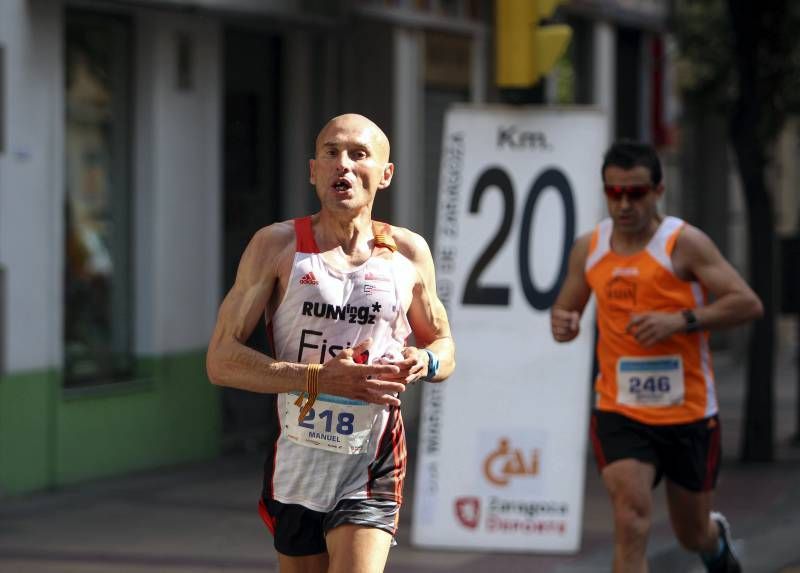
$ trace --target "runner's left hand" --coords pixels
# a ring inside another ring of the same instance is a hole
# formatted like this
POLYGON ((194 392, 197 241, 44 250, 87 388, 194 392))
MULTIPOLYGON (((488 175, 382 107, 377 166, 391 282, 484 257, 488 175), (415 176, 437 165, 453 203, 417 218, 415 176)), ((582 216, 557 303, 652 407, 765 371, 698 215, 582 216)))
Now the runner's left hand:
POLYGON ((398 381, 406 384, 410 384, 419 380, 424 377, 428 370, 428 355, 420 349, 415 347, 404 347, 402 351, 402 359, 389 362, 385 362, 385 364, 392 364, 400 369, 397 374, 382 374, 379 379, 387 381, 398 381))
POLYGON ((632 334, 639 344, 644 347, 649 347, 668 338, 674 334, 680 332, 685 328, 686 322, 682 314, 678 312, 648 312, 646 313, 635 313, 631 315, 631 318, 626 328, 627 333, 632 334))

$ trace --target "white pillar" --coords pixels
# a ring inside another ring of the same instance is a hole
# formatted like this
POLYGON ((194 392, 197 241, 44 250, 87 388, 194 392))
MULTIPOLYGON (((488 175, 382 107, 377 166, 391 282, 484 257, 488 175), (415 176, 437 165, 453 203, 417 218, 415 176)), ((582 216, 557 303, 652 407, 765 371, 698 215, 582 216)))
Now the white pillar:
POLYGON ((615 136, 616 112, 615 106, 616 98, 616 38, 614 26, 605 21, 596 21, 593 28, 593 71, 592 102, 607 114, 609 126, 608 132, 612 140, 615 136))
POLYGON ((482 31, 475 34, 472 39, 471 46, 471 72, 470 99, 472 103, 478 104, 486 102, 486 87, 489 81, 488 74, 487 56, 488 52, 487 47, 487 33, 482 31))
POLYGON ((396 167, 396 175, 390 188, 392 207, 392 223, 417 230, 421 228, 422 220, 420 210, 424 188, 424 169, 422 153, 423 138, 422 121, 424 112, 422 71, 423 53, 423 37, 421 31, 396 26, 393 37, 394 49, 393 104, 392 159, 396 167))
POLYGON ((62 363, 63 336, 64 194, 63 20, 63 7, 60 2, 37 0, 5 0, 0 3, 0 43, 4 47, 3 110, 5 148, 0 155, 0 260, 6 271, 6 296, 4 314, 6 338, 4 351, 7 373, 56 367, 62 363))

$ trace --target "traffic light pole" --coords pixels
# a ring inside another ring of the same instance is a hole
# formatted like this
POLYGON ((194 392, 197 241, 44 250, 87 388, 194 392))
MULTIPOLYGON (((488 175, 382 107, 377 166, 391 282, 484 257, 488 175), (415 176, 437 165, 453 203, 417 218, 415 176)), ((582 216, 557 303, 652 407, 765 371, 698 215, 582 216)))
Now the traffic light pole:
POLYGON ((545 92, 543 83, 541 82, 536 85, 529 88, 522 88, 518 89, 508 88, 499 89, 499 93, 501 100, 505 103, 513 105, 538 104, 545 104, 545 92))

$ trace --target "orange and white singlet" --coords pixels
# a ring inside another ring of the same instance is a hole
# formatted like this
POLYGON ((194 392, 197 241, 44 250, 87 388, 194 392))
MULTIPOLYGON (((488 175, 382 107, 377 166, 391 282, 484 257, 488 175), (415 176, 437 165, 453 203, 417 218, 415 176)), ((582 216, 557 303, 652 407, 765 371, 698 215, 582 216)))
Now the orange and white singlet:
MULTIPOLYGON (((320 393, 312 409, 302 421, 298 420, 297 392, 277 394, 278 433, 267 457, 263 497, 289 504, 299 504, 316 511, 328 512, 341 500, 371 498, 401 502, 406 463, 405 435, 399 409, 320 393)), ((400 253, 378 248, 366 262, 349 272, 332 268, 324 261, 315 242, 310 217, 295 219, 296 249, 292 273, 285 294, 270 322, 275 359, 301 363, 325 363, 343 350, 371 337, 373 341, 365 362, 371 363, 389 353, 397 358, 411 330, 406 317, 407 305, 400 293, 411 293, 415 271, 411 262, 400 253)))
POLYGON ((619 255, 610 248, 613 220, 607 218, 599 224, 592 235, 585 270, 587 281, 596 296, 598 331, 597 352, 599 372, 595 385, 598 409, 620 413, 643 423, 658 425, 687 423, 705 418, 718 412, 707 332, 678 333, 648 348, 642 347, 626 329, 632 314, 653 311, 673 312, 705 306, 706 294, 700 283, 681 280, 674 273, 671 256, 684 222, 676 217, 665 217, 644 250, 629 256, 619 255))

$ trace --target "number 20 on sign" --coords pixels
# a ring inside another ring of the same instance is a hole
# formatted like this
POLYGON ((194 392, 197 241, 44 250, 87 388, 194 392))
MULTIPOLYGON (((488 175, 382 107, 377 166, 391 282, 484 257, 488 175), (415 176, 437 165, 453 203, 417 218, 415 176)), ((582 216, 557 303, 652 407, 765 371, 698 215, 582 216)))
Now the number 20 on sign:
MULTIPOLYGON (((517 257, 519 277, 526 300, 535 310, 547 310, 552 306, 566 274, 570 250, 574 240, 576 221, 575 204, 572 188, 565 174, 558 168, 550 167, 539 174, 534 180, 526 196, 523 208, 517 257), (542 290, 536 285, 531 275, 530 258, 532 224, 538 201, 545 190, 550 188, 554 189, 563 205, 564 220, 561 257, 557 278, 550 289, 542 290)), ((481 286, 478 280, 510 236, 515 212, 515 195, 511 179, 504 169, 495 166, 487 169, 479 176, 471 194, 469 212, 474 215, 480 211, 481 200, 490 189, 499 189, 503 203, 503 216, 499 229, 477 259, 468 275, 462 298, 463 305, 508 306, 510 293, 509 286, 481 286)))

